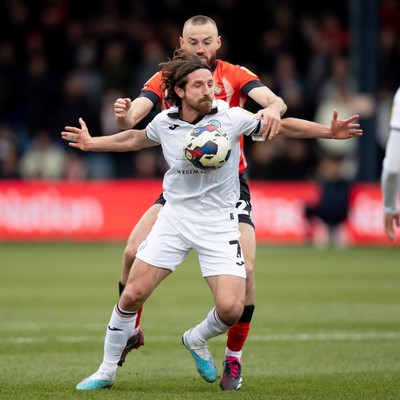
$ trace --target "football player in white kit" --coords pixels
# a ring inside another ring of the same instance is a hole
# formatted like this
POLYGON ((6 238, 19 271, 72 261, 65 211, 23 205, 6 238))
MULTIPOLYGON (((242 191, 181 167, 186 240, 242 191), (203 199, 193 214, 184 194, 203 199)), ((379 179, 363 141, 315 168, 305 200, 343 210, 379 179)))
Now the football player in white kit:
MULTIPOLYGON (((163 81, 169 94, 169 100, 176 105, 157 115, 145 130, 127 130, 111 136, 91 137, 84 121, 80 118, 80 128, 66 127, 61 137, 71 146, 86 151, 133 151, 161 144, 165 158, 170 168, 164 176, 163 189, 166 202, 146 240, 141 245, 130 273, 126 287, 113 310, 106 332, 103 362, 95 373, 77 384, 77 390, 92 390, 110 387, 115 381, 117 366, 127 341, 140 327, 135 327, 137 312, 161 281, 171 274, 193 248, 198 254, 202 274, 214 295, 215 305, 203 321, 183 334, 182 341, 193 357, 199 374, 208 382, 214 382, 217 378, 217 369, 207 346, 208 340, 226 332, 242 315, 245 296, 245 267, 241 251, 236 206, 239 196, 239 135, 257 135, 261 130, 261 121, 254 115, 240 108, 229 108, 225 102, 213 99, 213 79, 210 68, 196 55, 178 56, 163 65, 163 81), (232 147, 230 158, 222 168, 207 173, 194 168, 184 157, 183 143, 186 136, 195 125, 217 124, 228 134, 232 147)), ((280 133, 293 137, 332 137, 331 128, 307 121, 288 118, 283 121, 280 133)), ((362 135, 358 124, 352 124, 353 119, 338 122, 335 138, 345 138, 362 135)))
POLYGON ((381 185, 382 189, 384 213, 383 222, 386 235, 387 235, 391 241, 395 239, 395 227, 400 228, 400 213, 398 205, 398 195, 400 191, 400 88, 398 88, 393 100, 390 124, 390 132, 388 141, 386 145, 386 149, 381 178, 381 185))

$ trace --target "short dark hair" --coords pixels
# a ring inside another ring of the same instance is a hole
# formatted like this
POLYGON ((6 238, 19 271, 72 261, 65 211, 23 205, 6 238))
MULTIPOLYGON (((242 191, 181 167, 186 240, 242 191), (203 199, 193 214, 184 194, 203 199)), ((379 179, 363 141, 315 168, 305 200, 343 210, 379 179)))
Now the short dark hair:
POLYGON ((183 30, 184 31, 187 26, 190 25, 200 26, 201 25, 205 25, 209 23, 215 26, 215 27, 218 35, 218 29, 215 21, 211 18, 207 16, 203 15, 198 15, 194 16, 189 19, 184 23, 183 30))
POLYGON ((196 55, 186 53, 180 49, 175 51, 173 58, 166 62, 159 64, 162 68, 162 78, 163 90, 166 90, 166 95, 165 99, 178 106, 181 106, 181 99, 175 92, 174 88, 177 87, 184 89, 187 83, 187 76, 191 73, 199 69, 206 69, 211 71, 210 67, 196 55))

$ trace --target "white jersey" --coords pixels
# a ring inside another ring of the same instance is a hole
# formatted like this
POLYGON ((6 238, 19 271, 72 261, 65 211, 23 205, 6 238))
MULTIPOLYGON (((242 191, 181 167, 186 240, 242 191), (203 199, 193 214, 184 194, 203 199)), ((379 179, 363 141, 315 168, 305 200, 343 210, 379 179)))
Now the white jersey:
POLYGON ((175 106, 158 114, 146 128, 147 138, 161 144, 163 151, 164 157, 170 168, 165 174, 163 184, 164 196, 168 205, 172 207, 176 212, 183 213, 188 217, 192 216, 200 222, 206 219, 219 220, 236 213, 235 206, 239 198, 239 181, 238 170, 240 150, 239 138, 241 134, 249 135, 258 133, 261 129, 261 121, 257 120, 253 114, 239 107, 229 108, 228 104, 221 100, 214 100, 211 112, 194 123, 189 123, 179 119, 179 109, 175 106), (186 160, 183 147, 184 139, 194 126, 217 123, 227 134, 232 146, 230 158, 224 166, 211 172, 204 172, 195 168, 186 160))
POLYGON ((400 87, 394 97, 390 122, 390 132, 388 141, 386 147, 386 151, 384 160, 381 180, 383 199, 383 203, 385 212, 394 215, 398 209, 398 195, 400 188, 400 87))

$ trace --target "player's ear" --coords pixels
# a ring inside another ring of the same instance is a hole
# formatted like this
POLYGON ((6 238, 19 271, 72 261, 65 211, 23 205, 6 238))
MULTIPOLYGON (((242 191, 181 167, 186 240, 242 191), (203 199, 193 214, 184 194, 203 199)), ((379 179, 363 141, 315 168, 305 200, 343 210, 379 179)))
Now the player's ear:
POLYGON ((184 90, 178 86, 175 86, 174 89, 175 93, 180 97, 178 98, 183 98, 184 96, 184 90))
POLYGON ((217 50, 221 47, 222 43, 221 36, 218 36, 216 42, 216 50, 217 50))
POLYGON ((182 49, 183 43, 184 45, 184 41, 183 37, 179 37, 179 44, 182 49))

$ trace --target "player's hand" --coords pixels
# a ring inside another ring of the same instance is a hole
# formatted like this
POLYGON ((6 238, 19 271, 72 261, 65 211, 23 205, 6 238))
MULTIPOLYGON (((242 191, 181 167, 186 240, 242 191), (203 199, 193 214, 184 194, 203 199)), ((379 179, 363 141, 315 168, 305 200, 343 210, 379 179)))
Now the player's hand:
POLYGON ((384 216, 384 229, 386 234, 391 241, 395 240, 395 231, 394 227, 400 228, 400 212, 396 212, 398 213, 394 214, 385 213, 384 216))
POLYGON ((89 143, 91 138, 92 138, 85 123, 82 118, 79 118, 79 121, 81 128, 66 126, 64 131, 61 133, 62 139, 68 141, 70 147, 78 148, 83 151, 89 151, 90 149, 89 143))
POLYGON ((131 106, 132 101, 128 98, 118 98, 114 104, 114 111, 116 120, 123 119, 125 119, 128 115, 129 110, 131 106))
POLYGON ((281 116, 279 110, 271 106, 258 111, 256 118, 258 119, 263 118, 262 129, 262 135, 264 139, 272 139, 277 136, 281 127, 281 116))
POLYGON ((341 140, 348 139, 354 137, 362 136, 363 132, 359 124, 352 122, 359 118, 359 115, 354 115, 349 118, 345 120, 338 120, 338 112, 335 108, 333 111, 333 115, 330 127, 331 132, 332 136, 332 139, 336 139, 341 140))

